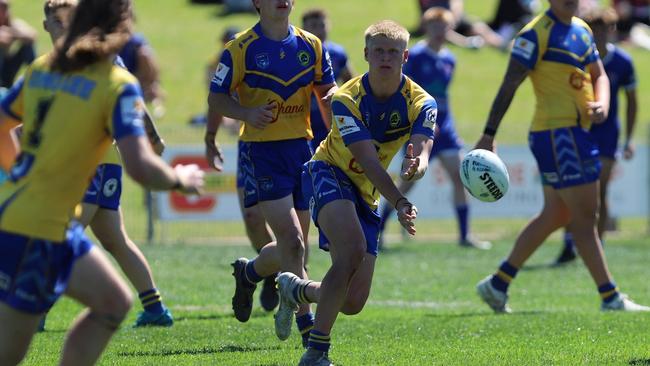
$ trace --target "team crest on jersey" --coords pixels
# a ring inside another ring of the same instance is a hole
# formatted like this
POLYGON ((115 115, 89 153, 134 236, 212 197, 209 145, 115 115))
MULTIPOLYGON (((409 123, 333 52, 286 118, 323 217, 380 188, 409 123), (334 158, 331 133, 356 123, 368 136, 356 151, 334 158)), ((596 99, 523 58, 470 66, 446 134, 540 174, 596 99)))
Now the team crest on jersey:
POLYGON ((260 53, 255 56, 256 65, 261 69, 266 69, 269 67, 270 63, 269 55, 266 53, 260 53))
POLYGON ((512 49, 512 54, 520 56, 526 59, 530 59, 532 56, 536 46, 533 42, 522 37, 518 37, 515 41, 514 45, 512 49))
POLYGON ((133 95, 131 96, 125 96, 120 99, 120 103, 121 117, 124 124, 129 125, 142 125, 143 121, 144 109, 145 104, 141 97, 137 95, 133 95))
POLYGON ((393 111, 390 116, 389 123, 390 127, 394 128, 398 126, 401 122, 401 118, 399 112, 397 111, 393 111))
POLYGON ((573 72, 570 77, 569 82, 572 87, 577 90, 581 90, 583 88, 585 81, 585 77, 581 74, 577 72, 573 72))
POLYGON ((585 44, 587 47, 591 46, 591 41, 590 37, 586 34, 583 34, 582 36, 582 40, 585 44))
POLYGON ((425 119, 423 123, 423 127, 433 129, 435 125, 437 118, 437 109, 431 109, 426 112, 426 114, 425 119))
POLYGON ((300 50, 302 51, 298 52, 297 57, 298 60, 301 65, 306 67, 307 66, 310 64, 311 58, 308 52, 304 50, 300 50))
POLYGON ((110 197, 114 195, 117 190, 119 186, 119 182, 116 178, 112 178, 108 180, 107 180, 103 187, 102 192, 105 197, 110 197))

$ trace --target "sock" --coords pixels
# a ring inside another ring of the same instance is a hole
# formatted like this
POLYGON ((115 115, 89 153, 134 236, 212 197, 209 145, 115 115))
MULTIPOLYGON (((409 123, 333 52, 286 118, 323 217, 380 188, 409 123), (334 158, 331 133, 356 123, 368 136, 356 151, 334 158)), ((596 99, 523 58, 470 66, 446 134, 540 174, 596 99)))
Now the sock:
POLYGON ((602 285, 598 287, 598 291, 603 301, 603 302, 608 303, 615 299, 616 298, 618 294, 618 289, 615 284, 616 283, 610 282, 607 283, 602 285))
POLYGON ((565 231, 564 236, 564 242, 565 250, 570 250, 575 251, 575 248, 573 238, 571 233, 567 231, 565 231))
POLYGON ((312 329, 310 333, 309 340, 309 344, 308 342, 309 347, 322 352, 328 352, 330 345, 330 338, 329 334, 326 334, 312 329))
POLYGON ((469 210, 467 205, 459 205, 455 207, 456 211, 457 219, 459 227, 460 239, 461 242, 465 241, 467 237, 468 233, 468 212, 469 210))
POLYGON ((156 314, 161 314, 164 312, 165 308, 162 303, 162 299, 159 291, 155 288, 139 293, 139 298, 145 311, 156 314))
POLYGON ((301 316, 296 316, 296 323, 299 331, 302 337, 303 346, 306 348, 308 346, 309 336, 314 324, 314 315, 311 311, 301 316))
POLYGON ((248 262, 245 268, 244 273, 244 279, 253 286, 264 279, 264 277, 262 277, 256 272, 254 268, 254 264, 255 260, 253 259, 248 262))
POLYGON ((507 292, 509 285, 516 275, 518 271, 518 269, 507 262, 508 261, 503 261, 496 273, 492 277, 491 282, 494 287, 498 290, 503 292, 507 292))
POLYGON ((294 288, 293 292, 293 296, 295 301, 300 304, 308 304, 312 302, 308 298, 306 292, 306 290, 309 284, 313 282, 314 281, 306 280, 301 280, 298 285, 294 288))

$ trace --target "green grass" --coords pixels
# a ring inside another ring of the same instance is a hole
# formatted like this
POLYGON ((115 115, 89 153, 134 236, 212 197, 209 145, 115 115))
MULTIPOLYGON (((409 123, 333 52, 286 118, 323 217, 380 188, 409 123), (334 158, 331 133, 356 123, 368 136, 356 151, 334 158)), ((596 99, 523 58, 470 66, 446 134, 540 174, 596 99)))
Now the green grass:
MULTIPOLYGON (((582 265, 571 265, 557 270, 546 267, 560 248, 555 240, 541 248, 529 262, 527 270, 522 270, 511 288, 512 315, 494 315, 475 295, 474 284, 493 270, 510 249, 513 231, 521 228, 520 221, 501 221, 483 224, 502 228, 492 232, 498 239, 494 250, 482 252, 457 248, 451 239, 390 244, 390 250, 379 257, 371 295, 365 310, 359 316, 340 316, 332 334, 333 346, 331 356, 336 365, 579 365, 646 365, 650 363, 649 336, 650 314, 600 313, 596 289, 582 265)), ((101 365, 295 365, 302 352, 296 331, 286 343, 275 339, 272 316, 256 307, 250 321, 244 325, 234 320, 229 304, 233 286, 229 261, 241 255, 253 256, 252 249, 241 246, 146 246, 144 250, 151 263, 165 300, 176 316, 176 324, 170 329, 133 329, 129 327, 140 307, 137 303, 122 329, 117 333, 101 361, 101 365)), ((606 248, 611 269, 621 288, 639 302, 650 304, 650 286, 645 278, 650 257, 646 240, 641 240, 643 227, 639 221, 623 221, 626 235, 610 237, 606 248)), ((69 300, 62 300, 53 310, 48 318, 47 331, 36 336, 25 365, 55 364, 65 331, 79 308, 69 300)), ((313 249, 310 266, 312 277, 320 280, 330 261, 325 252, 313 249)), ((445 232, 444 225, 428 233, 445 232)))

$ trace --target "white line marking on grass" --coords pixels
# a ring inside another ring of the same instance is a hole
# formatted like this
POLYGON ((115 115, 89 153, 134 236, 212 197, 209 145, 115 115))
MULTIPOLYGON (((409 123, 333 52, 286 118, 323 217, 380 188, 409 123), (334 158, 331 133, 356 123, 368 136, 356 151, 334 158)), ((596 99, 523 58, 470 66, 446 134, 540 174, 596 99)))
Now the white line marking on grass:
POLYGON ((367 304, 374 306, 383 307, 406 308, 413 308, 436 309, 455 309, 455 308, 471 306, 472 302, 444 302, 418 301, 394 300, 369 300, 367 304))

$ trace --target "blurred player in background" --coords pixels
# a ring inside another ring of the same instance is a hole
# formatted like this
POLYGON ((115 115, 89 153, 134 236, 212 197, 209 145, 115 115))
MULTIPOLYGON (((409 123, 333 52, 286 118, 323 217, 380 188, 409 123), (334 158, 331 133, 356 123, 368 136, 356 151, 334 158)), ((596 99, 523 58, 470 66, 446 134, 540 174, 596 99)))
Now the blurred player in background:
POLYGON ((578 9, 578 1, 549 0, 550 9, 537 17, 523 29, 515 40, 508 69, 492 106, 484 132, 476 147, 495 151, 494 139, 497 129, 517 90, 526 77, 530 76, 537 100, 535 113, 529 135, 529 144, 538 165, 543 186, 544 204, 542 211, 534 217, 519 235, 509 255, 494 274, 487 277, 477 285, 479 296, 496 312, 510 312, 507 292, 510 284, 525 262, 553 231, 571 222, 572 235, 580 254, 596 285, 602 300, 601 310, 646 311, 650 308, 636 304, 619 292, 608 269, 596 228, 599 205, 598 193, 599 189, 598 180, 601 168, 598 158, 598 149, 588 132, 592 123, 601 124, 607 119, 610 101, 610 85, 588 25, 574 16, 578 9))
MULTIPOLYGON (((329 40, 329 35, 331 24, 326 11, 323 9, 316 8, 305 11, 302 16, 302 23, 303 29, 315 35, 319 38, 330 57, 334 78, 338 83, 343 84, 352 78, 353 72, 351 67, 348 61, 348 57, 343 47, 329 40)), ((324 118, 317 102, 316 96, 312 95, 311 108, 310 119, 314 138, 309 142, 314 152, 327 135, 331 127, 325 121, 329 122, 329 118, 324 118)))
POLYGON ((308 348, 300 360, 299 366, 316 366, 329 365, 330 334, 339 312, 350 315, 357 314, 363 309, 369 295, 376 260, 380 219, 377 209, 381 194, 397 209, 400 224, 413 236, 416 230, 414 221, 418 211, 396 187, 386 169, 399 149, 408 141, 407 155, 403 159, 401 177, 406 180, 419 180, 427 170, 436 119, 436 101, 420 87, 402 74, 402 67, 408 57, 408 31, 393 21, 382 21, 372 25, 366 30, 364 54, 369 66, 368 73, 353 79, 338 90, 333 99, 332 108, 334 123, 332 129, 311 160, 303 168, 303 186, 305 198, 309 199, 314 221, 319 229, 319 246, 330 253, 332 264, 321 282, 308 281, 286 271, 278 276, 281 305, 286 304, 288 308, 297 308, 299 304, 318 303, 315 325, 310 334, 308 348))
POLYGON ((0 87, 7 88, 13 84, 16 75, 22 66, 30 64, 36 58, 35 43, 37 35, 37 31, 24 21, 11 16, 10 0, 0 0, 0 87))
POLYGON ((173 169, 156 156, 145 137, 142 120, 144 103, 137 80, 125 70, 114 65, 115 56, 130 35, 132 3, 128 0, 81 0, 78 5, 67 33, 51 53, 35 61, 2 101, 0 117, 0 166, 10 170, 10 181, 0 186, 0 269, 3 278, 0 288, 0 358, 3 364, 16 365, 23 359, 41 317, 64 293, 87 307, 68 332, 60 363, 64 365, 90 365, 95 363, 127 313, 132 303, 130 290, 102 252, 93 246, 83 233, 83 228, 74 222, 84 190, 102 157, 115 139, 124 157, 126 170, 136 181, 152 189, 177 189, 194 194, 203 184, 202 173, 196 166, 178 166, 173 169), (19 147, 9 130, 23 121, 23 131, 19 147))
MULTIPOLYGON (((152 272, 146 259, 136 244, 131 240, 126 232, 120 203, 122 183, 122 171, 121 160, 117 147, 113 145, 98 166, 82 201, 82 215, 78 219, 79 223, 84 227, 90 226, 96 237, 105 249, 114 257, 121 268, 138 292, 144 311, 139 314, 135 326, 155 325, 170 327, 173 323, 173 318, 170 311, 164 306, 161 296, 154 282, 152 272)), ((78 2, 77 0, 46 0, 44 7, 45 19, 43 23, 44 28, 49 34, 54 45, 63 37, 70 23, 71 17, 78 2)), ((145 107, 145 129, 153 148, 158 155, 162 153, 164 145, 156 130, 152 120, 145 107)))
MULTIPOLYGON (((236 183, 239 205, 243 218, 247 237, 258 254, 264 246, 274 241, 272 234, 258 204, 246 208, 244 202, 244 184, 245 176, 240 163, 241 150, 243 143, 240 139, 238 143, 236 183)), ((223 116, 213 109, 209 109, 204 140, 206 148, 205 153, 209 165, 218 171, 222 171, 223 158, 220 146, 216 141, 218 130, 222 127, 230 128, 230 124, 234 122, 238 127, 241 122, 223 116)), ((264 278, 262 289, 260 293, 260 303, 265 311, 272 311, 279 303, 275 281, 275 273, 264 278)), ((234 39, 237 33, 233 28, 227 28, 223 35, 224 46, 230 41, 234 39)), ((221 56, 221 51, 214 63, 209 66, 210 81, 216 72, 221 56)))
MULTIPOLYGON (((448 89, 452 79, 456 61, 454 56, 444 45, 446 32, 450 30, 453 25, 453 16, 450 11, 440 7, 428 8, 422 19, 426 40, 421 41, 409 50, 409 61, 405 64, 403 72, 435 98, 438 108, 436 141, 429 159, 438 157, 453 185, 453 202, 459 229, 459 245, 463 247, 486 249, 491 248, 491 243, 478 240, 469 235, 469 215, 468 198, 459 176, 461 158, 460 153, 462 142, 455 129, 448 98, 448 89)), ((380 250, 383 245, 383 234, 386 223, 393 213, 393 207, 385 201, 380 211, 382 218, 380 240, 380 250)), ((399 187, 400 191, 405 195, 413 188, 415 181, 401 181, 399 187)))
MULTIPOLYGON (((240 258, 233 263, 236 286, 232 304, 236 318, 242 322, 249 320, 252 308, 252 297, 257 283, 280 270, 294 273, 303 278, 308 277, 304 267, 304 256, 309 224, 308 202, 303 200, 300 177, 303 164, 313 155, 308 141, 313 137, 309 120, 311 94, 315 91, 325 115, 330 116, 329 101, 336 87, 327 54, 318 38, 289 24, 289 15, 294 6, 293 0, 253 0, 260 16, 260 21, 227 45, 213 78, 208 101, 210 114, 215 113, 242 121, 240 156, 238 162, 243 173, 245 207, 259 206, 277 241, 266 245, 255 259, 240 258), (231 98, 236 92, 238 100, 231 98)), ((289 338, 294 309, 288 310, 281 304, 275 317, 276 335, 283 340, 289 338)), ((305 342, 313 322, 313 315, 306 304, 299 310, 296 320, 305 342)))
MULTIPOLYGON (((616 41, 616 25, 618 18, 615 11, 611 8, 607 9, 596 8, 584 14, 583 18, 592 29, 597 48, 610 82, 610 101, 607 119, 603 123, 591 125, 591 134, 599 148, 599 157, 602 167, 599 179, 600 185, 600 210, 598 220, 598 234, 602 241, 610 217, 607 193, 612 171, 617 159, 620 130, 620 122, 618 110, 618 96, 620 88, 624 90, 626 99, 626 126, 623 147, 623 157, 627 160, 633 158, 635 150, 632 140, 633 131, 636 124, 637 108, 637 82, 631 57, 623 50, 610 41, 616 41)), ((564 234, 564 248, 555 263, 562 264, 574 260, 576 256, 573 240, 569 229, 564 234)))

